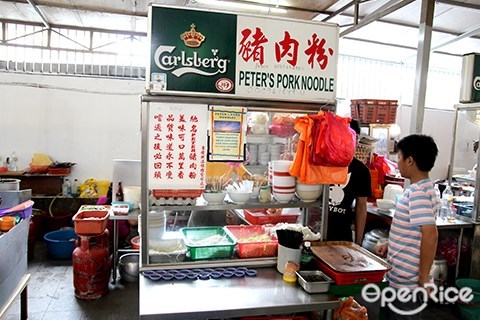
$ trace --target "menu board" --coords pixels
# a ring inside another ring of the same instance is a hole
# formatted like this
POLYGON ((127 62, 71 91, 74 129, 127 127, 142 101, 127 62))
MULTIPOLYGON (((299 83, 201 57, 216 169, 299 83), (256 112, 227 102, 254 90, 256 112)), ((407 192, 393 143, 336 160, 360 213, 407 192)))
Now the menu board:
POLYGON ((150 189, 170 189, 174 190, 183 189, 205 189, 205 170, 208 121, 208 106, 200 104, 160 103, 151 103, 148 115, 148 181, 150 189))
POLYGON ((246 127, 245 116, 247 109, 243 107, 210 106, 210 128, 208 161, 215 161, 243 162, 245 159, 245 137, 246 127))

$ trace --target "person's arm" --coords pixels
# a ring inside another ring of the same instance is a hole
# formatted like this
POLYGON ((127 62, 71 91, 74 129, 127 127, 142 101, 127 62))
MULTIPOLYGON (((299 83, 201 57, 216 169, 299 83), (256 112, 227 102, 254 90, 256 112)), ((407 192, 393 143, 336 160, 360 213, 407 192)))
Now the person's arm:
POLYGON ((425 283, 429 283, 429 273, 435 257, 437 245, 438 237, 438 233, 436 225, 422 225, 421 228, 422 236, 421 240, 420 253, 419 280, 418 282, 419 286, 423 287, 425 283))
POLYGON ((357 197, 356 199, 355 212, 355 243, 361 245, 363 239, 366 221, 367 215, 367 197, 357 197))

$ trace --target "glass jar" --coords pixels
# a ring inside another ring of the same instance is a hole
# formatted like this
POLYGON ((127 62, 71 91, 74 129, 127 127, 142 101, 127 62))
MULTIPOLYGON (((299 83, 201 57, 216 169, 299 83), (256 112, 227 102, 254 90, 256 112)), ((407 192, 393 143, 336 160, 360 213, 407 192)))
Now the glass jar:
POLYGON ((271 201, 271 189, 269 185, 265 185, 267 186, 261 186, 259 192, 259 202, 266 203, 271 201))

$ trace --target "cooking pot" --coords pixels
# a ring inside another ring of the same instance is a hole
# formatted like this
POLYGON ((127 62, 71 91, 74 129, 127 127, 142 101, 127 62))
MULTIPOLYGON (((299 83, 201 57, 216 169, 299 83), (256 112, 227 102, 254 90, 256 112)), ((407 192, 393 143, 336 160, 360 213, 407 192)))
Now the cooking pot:
POLYGON ((12 179, 8 178, 4 179, 0 178, 0 190, 10 190, 19 191, 20 181, 22 180, 16 179, 12 179))
POLYGON ((440 256, 436 256, 433 265, 433 275, 434 281, 436 285, 442 285, 445 280, 447 279, 448 269, 447 263, 446 259, 440 256))

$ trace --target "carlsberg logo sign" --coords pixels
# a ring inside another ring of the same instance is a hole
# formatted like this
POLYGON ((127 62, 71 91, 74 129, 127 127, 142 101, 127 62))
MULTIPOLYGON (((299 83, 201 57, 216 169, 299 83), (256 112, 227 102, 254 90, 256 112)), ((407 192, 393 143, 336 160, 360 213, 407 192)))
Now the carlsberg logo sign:
POLYGON ((180 77, 185 74, 191 73, 206 76, 213 76, 219 74, 223 74, 227 71, 228 59, 220 59, 218 56, 218 49, 211 49, 212 57, 200 57, 196 51, 189 57, 185 51, 181 51, 179 55, 173 54, 176 48, 175 46, 159 46, 155 52, 154 57, 154 61, 157 67, 165 71, 171 71, 171 73, 177 77, 180 77))

